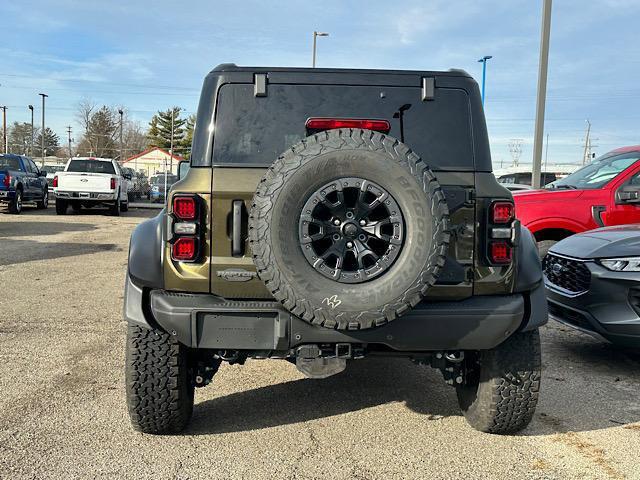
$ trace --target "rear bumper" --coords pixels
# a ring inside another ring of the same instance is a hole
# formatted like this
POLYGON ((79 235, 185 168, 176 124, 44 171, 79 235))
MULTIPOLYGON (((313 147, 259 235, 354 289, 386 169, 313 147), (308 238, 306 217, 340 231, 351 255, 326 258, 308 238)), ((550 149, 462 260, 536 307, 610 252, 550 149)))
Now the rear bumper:
POLYGON ((111 201, 115 200, 117 195, 116 192, 88 192, 66 191, 54 190, 56 198, 72 200, 93 201, 111 201))
POLYGON ((149 328, 158 327, 174 335, 183 344, 192 348, 262 351, 287 351, 303 344, 323 344, 344 343, 370 345, 382 345, 397 352, 419 352, 449 350, 480 350, 493 348, 518 330, 535 328, 547 320, 546 304, 542 285, 531 293, 494 296, 476 296, 463 301, 422 303, 398 319, 383 326, 364 330, 340 331, 312 325, 289 313, 278 302, 228 301, 209 294, 187 294, 157 290, 144 290, 133 283, 128 275, 125 290, 124 317, 128 322, 149 328))
POLYGON ((0 202, 13 200, 15 197, 15 190, 0 190, 0 202))

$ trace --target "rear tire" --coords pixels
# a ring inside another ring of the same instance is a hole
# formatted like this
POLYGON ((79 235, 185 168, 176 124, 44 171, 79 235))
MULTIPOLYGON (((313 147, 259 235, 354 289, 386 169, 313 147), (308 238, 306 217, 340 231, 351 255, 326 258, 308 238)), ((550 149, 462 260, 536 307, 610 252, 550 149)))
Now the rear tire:
POLYGON ((128 201, 126 202, 121 202, 120 207, 121 212, 127 212, 129 208, 129 203, 128 201))
POLYGON ((23 196, 22 190, 18 188, 15 195, 14 199, 10 202, 9 203, 8 207, 11 214, 20 214, 22 211, 22 205, 23 207, 22 198, 22 194, 23 196))
MULTIPOLYGON (((111 215, 115 216, 119 216, 120 214, 121 208, 121 203, 119 199, 118 199, 112 205, 110 209, 110 211, 111 215)), ((119 194, 118 197, 119 198, 119 194)))
POLYGON ((187 426, 192 414, 194 402, 194 386, 191 380, 191 372, 188 349, 177 342, 174 337, 163 331, 129 325, 127 332, 126 357, 126 397, 131 422, 135 430, 152 434, 172 434, 180 432, 187 426))
POLYGON ((538 401, 541 371, 541 357, 539 331, 518 332, 494 349, 479 352, 465 359, 467 375, 466 384, 456 387, 459 405, 468 423, 479 431, 496 434, 512 434, 525 428, 533 417, 538 401))
POLYGON ((56 199, 55 202, 56 214, 59 215, 66 215, 68 206, 68 204, 66 200, 56 199))

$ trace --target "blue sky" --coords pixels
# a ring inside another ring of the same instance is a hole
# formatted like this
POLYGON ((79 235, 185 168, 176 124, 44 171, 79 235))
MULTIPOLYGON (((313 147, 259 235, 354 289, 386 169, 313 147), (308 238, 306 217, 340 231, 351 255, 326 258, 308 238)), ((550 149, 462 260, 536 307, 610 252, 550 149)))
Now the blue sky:
MULTIPOLYGON (((154 111, 176 105, 195 112, 202 78, 215 65, 230 61, 240 65, 309 66, 311 59, 311 31, 329 31, 330 37, 318 39, 318 67, 421 69, 463 68, 480 80, 482 67, 476 60, 484 55, 494 55, 488 63, 486 109, 494 166, 510 165, 509 139, 524 139, 521 163, 531 162, 540 29, 541 1, 530 0, 474 1, 470 0, 322 1, 143 1, 7 0, 0 3, 0 16, 5 26, 0 51, 0 105, 8 105, 8 122, 30 120, 27 104, 35 104, 37 120, 40 114, 40 92, 47 92, 47 124, 66 140, 65 125, 72 125, 76 139, 81 135, 73 114, 80 99, 128 108, 130 117, 145 125, 154 111)), ((640 0, 555 0, 553 9, 546 128, 549 138, 549 162, 580 162, 587 119, 591 120, 594 150, 598 155, 618 146, 640 143, 640 0)))

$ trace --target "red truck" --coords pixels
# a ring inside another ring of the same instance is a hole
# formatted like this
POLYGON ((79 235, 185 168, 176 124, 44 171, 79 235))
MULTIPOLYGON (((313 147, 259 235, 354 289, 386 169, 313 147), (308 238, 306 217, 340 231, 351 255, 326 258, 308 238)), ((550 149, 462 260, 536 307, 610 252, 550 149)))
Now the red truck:
POLYGON ((615 149, 564 178, 551 183, 541 190, 518 191, 513 193, 517 217, 534 235, 542 255, 554 243, 573 234, 605 226, 636 223, 640 223, 640 145, 615 149))

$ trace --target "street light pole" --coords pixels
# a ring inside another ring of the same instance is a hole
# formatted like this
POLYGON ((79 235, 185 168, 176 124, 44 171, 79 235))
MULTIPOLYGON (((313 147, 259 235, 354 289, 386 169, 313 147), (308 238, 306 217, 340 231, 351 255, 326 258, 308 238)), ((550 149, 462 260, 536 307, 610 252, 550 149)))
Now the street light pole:
POLYGON ((543 7, 542 18, 540 54, 537 91, 536 114, 534 137, 533 154, 532 183, 533 188, 540 188, 540 183, 544 126, 548 63, 550 35, 552 0, 544 0, 543 7))
POLYGON ((482 76, 481 97, 482 101, 482 105, 484 106, 485 96, 485 92, 486 70, 486 66, 487 60, 491 59, 493 57, 489 55, 490 56, 485 56, 482 58, 478 60, 478 62, 483 64, 482 76))
POLYGON ((43 93, 38 94, 42 97, 42 119, 41 136, 42 162, 41 166, 44 167, 45 157, 45 131, 46 133, 45 124, 45 99, 49 96, 43 93))
POLYGON ((122 165, 123 161, 123 113, 124 113, 122 109, 119 109, 118 112, 120 116, 120 130, 119 134, 120 152, 120 156, 119 160, 122 165))
POLYGON ((30 156, 33 157, 34 137, 34 109, 33 105, 28 105, 31 115, 31 139, 29 151, 30 156))
POLYGON ((312 68, 316 68, 316 53, 317 37, 325 37, 329 36, 329 34, 325 32, 321 32, 315 31, 313 33, 313 39, 312 60, 312 68))
POLYGON ((3 153, 8 153, 7 131, 6 126, 6 113, 7 107, 5 106, 1 106, 3 107, 0 107, 3 111, 3 144, 2 142, 3 153))

